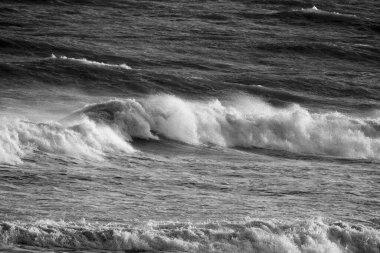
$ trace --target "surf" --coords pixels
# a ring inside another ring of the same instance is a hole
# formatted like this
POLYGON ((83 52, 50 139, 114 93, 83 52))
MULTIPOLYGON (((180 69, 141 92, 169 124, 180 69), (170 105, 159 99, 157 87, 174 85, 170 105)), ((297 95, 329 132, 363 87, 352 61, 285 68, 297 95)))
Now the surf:
POLYGON ((60 221, 42 220, 33 223, 11 222, 4 222, 0 224, 0 248, 10 250, 17 248, 20 244, 30 246, 39 247, 39 249, 54 248, 73 250, 101 250, 133 252, 157 251, 164 252, 264 252, 285 252, 304 253, 308 252, 365 253, 374 253, 379 252, 380 238, 379 232, 368 227, 351 225, 340 222, 328 223, 320 219, 303 220, 292 222, 247 219, 246 221, 234 222, 223 221, 198 223, 160 222, 152 221, 137 225, 113 224, 104 225, 94 224, 83 221, 77 223, 60 221))

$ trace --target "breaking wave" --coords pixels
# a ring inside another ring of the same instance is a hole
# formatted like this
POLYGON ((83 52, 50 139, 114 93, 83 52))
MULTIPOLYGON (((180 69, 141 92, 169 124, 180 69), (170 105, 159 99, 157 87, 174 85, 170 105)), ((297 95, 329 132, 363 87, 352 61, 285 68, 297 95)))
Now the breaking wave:
POLYGON ((21 158, 33 150, 62 154, 99 160, 103 157, 104 153, 116 151, 130 152, 134 150, 129 142, 136 138, 151 140, 157 140, 165 138, 193 145, 216 145, 224 147, 258 148, 265 148, 283 150, 292 152, 353 158, 380 158, 380 119, 375 116, 371 118, 361 118, 336 112, 311 112, 297 104, 284 108, 274 107, 257 98, 240 96, 228 101, 222 101, 215 99, 204 101, 187 100, 171 95, 161 94, 139 99, 110 100, 102 103, 93 104, 75 112, 57 123, 38 124, 20 120, 9 120, 5 118, 0 122, 0 162, 14 164, 21 162, 21 158))
POLYGON ((84 64, 97 66, 102 67, 113 67, 125 69, 129 70, 132 69, 131 67, 125 64, 109 64, 101 62, 94 61, 88 60, 85 58, 78 59, 76 58, 71 58, 64 56, 60 56, 58 57, 53 54, 51 56, 52 59, 56 59, 67 60, 77 62, 84 64))
POLYGON ((288 223, 254 220, 249 220, 239 223, 226 222, 212 223, 199 223, 149 222, 140 226, 108 225, 104 226, 84 222, 76 223, 57 222, 48 220, 40 221, 29 224, 6 222, 0 224, 0 247, 5 248, 15 245, 25 245, 51 249, 56 247, 73 250, 103 250, 133 252, 157 251, 164 252, 270 252, 276 253, 283 252, 303 253, 310 252, 320 253, 324 252, 339 253, 380 253, 380 232, 371 228, 348 225, 340 222, 327 224, 320 219, 288 223))
POLYGON ((205 144, 210 144, 228 147, 259 147, 285 150, 293 152, 319 154, 356 158, 379 158, 380 150, 380 118, 361 118, 343 114, 338 112, 311 112, 297 104, 284 108, 276 108, 256 98, 250 97, 237 97, 231 101, 221 101, 217 99, 206 101, 193 101, 182 99, 176 96, 162 94, 164 95, 154 95, 138 100, 133 99, 113 100, 88 106, 70 116, 66 120, 85 115, 96 122, 101 122, 118 129, 130 140, 134 138, 157 139, 163 137, 194 145, 205 144))
POLYGON ((67 127, 57 123, 38 124, 20 120, 10 120, 3 118, 0 122, 0 163, 16 164, 21 162, 21 158, 34 150, 70 155, 74 157, 83 157, 98 160, 102 160, 104 152, 110 152, 119 150, 126 152, 133 152, 133 148, 126 142, 122 136, 107 126, 96 124, 92 121, 84 118, 78 124, 67 127))

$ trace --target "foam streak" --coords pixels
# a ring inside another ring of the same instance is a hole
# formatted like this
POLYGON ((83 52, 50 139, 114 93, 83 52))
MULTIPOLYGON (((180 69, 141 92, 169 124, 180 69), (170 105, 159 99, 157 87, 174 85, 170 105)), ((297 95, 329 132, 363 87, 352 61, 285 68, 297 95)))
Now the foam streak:
POLYGON ((109 64, 101 62, 94 61, 88 60, 85 58, 78 59, 76 58, 71 58, 64 56, 60 56, 58 57, 53 54, 51 56, 52 59, 56 59, 67 60, 76 62, 84 64, 97 66, 100 67, 112 67, 125 69, 129 70, 132 69, 131 67, 125 64, 109 64))

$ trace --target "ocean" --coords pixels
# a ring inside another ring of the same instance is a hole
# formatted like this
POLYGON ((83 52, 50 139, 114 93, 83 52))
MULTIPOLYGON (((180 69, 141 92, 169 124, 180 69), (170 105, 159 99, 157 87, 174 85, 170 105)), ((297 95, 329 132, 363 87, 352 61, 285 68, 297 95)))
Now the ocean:
POLYGON ((380 1, 374 0, 89 0, 0 0, 0 252, 154 252, 349 253, 380 253, 380 1))

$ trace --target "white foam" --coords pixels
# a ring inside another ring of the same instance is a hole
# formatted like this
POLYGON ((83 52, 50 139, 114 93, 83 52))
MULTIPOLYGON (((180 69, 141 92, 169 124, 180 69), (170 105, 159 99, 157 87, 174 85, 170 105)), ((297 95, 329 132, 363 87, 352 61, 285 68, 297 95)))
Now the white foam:
POLYGON ((79 58, 81 59, 67 57, 65 56, 60 56, 58 57, 53 54, 51 56, 52 59, 56 59, 67 60, 78 62, 83 64, 99 66, 100 67, 113 67, 125 69, 129 70, 132 69, 131 67, 125 64, 111 64, 100 62, 88 60, 85 58, 79 58))
POLYGON ((82 113, 97 115, 97 110, 113 112, 113 123, 122 127, 123 131, 133 137, 157 139, 156 133, 164 137, 195 145, 204 144, 213 144, 228 147, 258 147, 280 149, 296 152, 319 154, 357 158, 380 158, 380 133, 377 133, 376 126, 380 126, 380 118, 364 119, 336 112, 313 113, 296 104, 286 108, 276 108, 256 98, 250 97, 236 97, 230 101, 220 101, 216 99, 207 101, 190 101, 171 95, 152 95, 138 102, 132 99, 122 100, 115 100, 87 107, 82 113))
POLYGON ((84 118, 77 124, 69 127, 65 127, 58 123, 41 124, 37 124, 16 119, 10 120, 6 118, 2 118, 0 122, 0 163, 16 164, 21 162, 21 158, 34 150, 39 150, 52 153, 65 154, 76 157, 83 157, 96 160, 102 160, 104 152, 122 151, 123 152, 133 152, 133 148, 126 142, 122 136, 108 126, 96 124, 94 122, 84 118))

